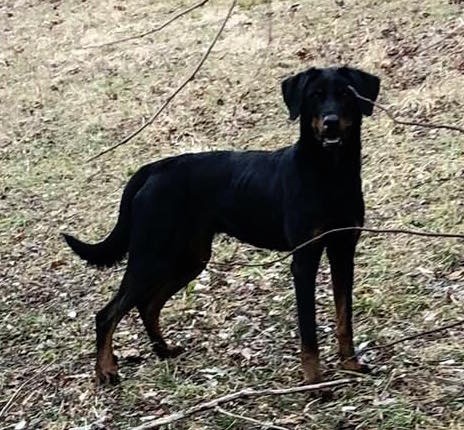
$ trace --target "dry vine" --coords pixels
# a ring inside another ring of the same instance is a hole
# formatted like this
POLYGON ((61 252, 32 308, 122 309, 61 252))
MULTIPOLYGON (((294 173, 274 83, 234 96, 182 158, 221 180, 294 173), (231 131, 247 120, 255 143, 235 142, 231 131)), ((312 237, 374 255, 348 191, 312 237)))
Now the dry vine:
POLYGON ((349 231, 363 231, 375 234, 405 234, 426 237, 451 238, 458 239, 464 239, 464 234, 452 233, 444 233, 426 232, 414 230, 400 229, 382 229, 354 226, 345 227, 328 230, 300 244, 282 256, 276 259, 261 263, 226 262, 210 261, 210 264, 223 267, 266 267, 285 260, 292 256, 296 252, 305 247, 333 233, 349 231))
POLYGON ((179 18, 196 9, 200 7, 205 5, 209 0, 203 0, 181 11, 173 16, 163 23, 152 29, 148 31, 132 36, 104 43, 97 45, 91 45, 83 46, 82 49, 86 49, 99 48, 108 46, 133 40, 145 37, 154 33, 160 31, 179 18))
POLYGON ((353 87, 349 85, 348 87, 355 95, 359 99, 367 102, 385 112, 392 121, 398 124, 410 126, 418 126, 428 128, 443 129, 447 129, 457 131, 464 133, 464 128, 458 126, 450 125, 439 124, 427 123, 416 121, 408 121, 397 119, 395 115, 387 108, 380 104, 370 99, 359 94, 353 87))
POLYGON ((158 117, 177 95, 186 87, 189 82, 193 80, 200 69, 208 57, 224 29, 236 5, 237 0, 233 0, 222 24, 198 64, 185 80, 176 88, 155 113, 140 127, 120 141, 114 145, 104 150, 87 160, 87 162, 92 161, 109 152, 127 143, 155 121, 158 117))
POLYGON ((445 40, 451 36, 457 33, 460 29, 464 29, 464 20, 460 19, 460 24, 453 29, 446 33, 436 41, 416 51, 415 54, 423 53, 424 52, 440 44, 445 40))
POLYGON ((420 332, 413 335, 407 336, 388 343, 364 348, 359 351, 353 356, 345 360, 346 361, 364 354, 369 351, 389 348, 400 343, 401 343, 418 338, 428 336, 428 335, 444 331, 464 324, 464 318, 455 322, 433 329, 425 331, 420 332))

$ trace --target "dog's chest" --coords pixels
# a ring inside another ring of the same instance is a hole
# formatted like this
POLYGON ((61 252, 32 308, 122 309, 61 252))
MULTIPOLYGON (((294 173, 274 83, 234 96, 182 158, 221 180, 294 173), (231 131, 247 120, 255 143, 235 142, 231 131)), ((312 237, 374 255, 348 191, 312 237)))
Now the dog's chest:
POLYGON ((308 227, 327 228, 344 225, 362 224, 364 215, 364 203, 360 184, 354 182, 336 183, 331 181, 316 183, 311 183, 310 186, 302 187, 299 192, 295 193, 291 201, 291 218, 294 218, 296 223, 307 224, 308 227))

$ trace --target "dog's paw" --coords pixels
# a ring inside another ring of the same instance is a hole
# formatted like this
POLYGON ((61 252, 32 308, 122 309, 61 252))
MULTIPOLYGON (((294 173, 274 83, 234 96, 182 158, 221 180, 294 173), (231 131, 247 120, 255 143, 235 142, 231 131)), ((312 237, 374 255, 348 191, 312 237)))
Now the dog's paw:
POLYGON ((343 364, 341 365, 342 369, 358 373, 364 374, 368 374, 371 370, 369 366, 361 362, 357 359, 354 358, 341 363, 343 364))
MULTIPOLYGON (((332 388, 324 388, 326 389, 318 388, 320 389, 311 390, 308 394, 311 399, 318 399, 322 401, 329 401, 333 399, 334 395, 332 388)), ((312 375, 309 379, 306 375, 304 381, 305 385, 311 385, 320 383, 324 381, 324 378, 319 373, 312 375)))
POLYGON ((159 358, 163 360, 164 359, 175 358, 184 353, 185 351, 184 347, 178 346, 166 346, 164 347, 154 347, 155 352, 159 358))
POLYGON ((319 371, 313 372, 311 372, 305 371, 304 378, 304 383, 307 385, 317 384, 323 381, 323 379, 321 374, 319 371))
MULTIPOLYGON (((314 399, 318 399, 322 401, 327 401, 332 400, 333 396, 333 391, 329 388, 317 388, 319 389, 309 391, 308 394, 309 398, 314 399)), ((313 372, 308 372, 306 369, 305 373, 304 382, 305 385, 311 385, 318 384, 325 381, 322 375, 318 369, 313 372)))
POLYGON ((120 380, 118 373, 118 368, 115 362, 114 363, 104 366, 97 364, 96 369, 96 380, 97 384, 102 385, 109 385, 107 384, 113 385, 118 384, 120 380))

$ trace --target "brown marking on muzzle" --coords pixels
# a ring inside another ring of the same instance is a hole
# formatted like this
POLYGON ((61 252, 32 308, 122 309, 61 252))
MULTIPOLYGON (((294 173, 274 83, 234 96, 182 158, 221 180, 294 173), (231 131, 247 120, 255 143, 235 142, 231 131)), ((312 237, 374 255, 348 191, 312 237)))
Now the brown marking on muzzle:
POLYGON ((341 117, 339 119, 339 126, 340 130, 342 133, 352 126, 352 120, 347 118, 341 117))
POLYGON ((312 120, 312 127, 317 133, 320 137, 323 134, 324 130, 323 121, 322 117, 313 117, 312 120))
MULTIPOLYGON (((312 126, 319 136, 325 135, 324 134, 324 125, 322 116, 312 117, 312 126)), ((342 135, 351 127, 353 123, 351 119, 343 117, 339 117, 339 130, 341 135, 342 135)))

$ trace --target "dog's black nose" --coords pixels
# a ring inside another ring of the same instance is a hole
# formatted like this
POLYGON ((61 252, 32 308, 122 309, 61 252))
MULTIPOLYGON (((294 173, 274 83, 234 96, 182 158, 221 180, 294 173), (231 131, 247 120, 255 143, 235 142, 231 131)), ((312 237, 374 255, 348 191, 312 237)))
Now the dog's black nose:
POLYGON ((334 114, 330 114, 323 117, 323 127, 325 131, 333 130, 337 130, 339 126, 339 119, 338 115, 334 114))

